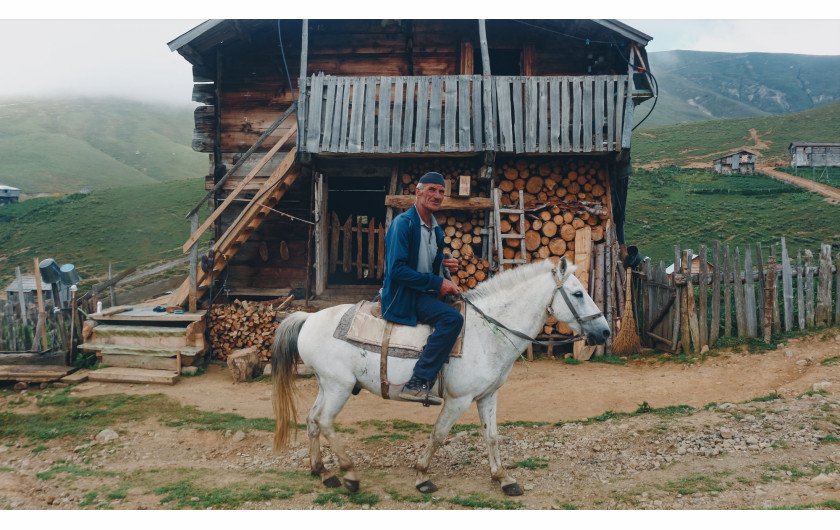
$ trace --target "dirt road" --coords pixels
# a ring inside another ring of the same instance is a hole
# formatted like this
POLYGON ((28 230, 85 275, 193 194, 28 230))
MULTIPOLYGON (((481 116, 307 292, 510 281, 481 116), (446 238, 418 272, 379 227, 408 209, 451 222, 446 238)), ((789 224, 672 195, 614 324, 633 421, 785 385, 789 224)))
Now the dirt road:
POLYGON ((828 200, 834 204, 840 204, 840 189, 813 181, 805 178, 799 177, 775 170, 772 166, 757 166, 756 171, 771 178, 785 182, 807 189, 811 191, 825 196, 828 200))

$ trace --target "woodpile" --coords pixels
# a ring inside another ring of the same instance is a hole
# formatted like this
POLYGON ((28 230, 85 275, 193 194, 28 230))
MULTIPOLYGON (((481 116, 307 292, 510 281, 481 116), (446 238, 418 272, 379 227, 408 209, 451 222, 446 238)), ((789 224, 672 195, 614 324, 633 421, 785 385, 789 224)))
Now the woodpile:
MULTIPOLYGON (((515 159, 503 164, 498 168, 497 187, 501 191, 500 206, 518 207, 521 193, 524 198, 526 213, 524 223, 525 258, 529 261, 563 256, 575 263, 575 241, 578 230, 590 225, 592 242, 601 242, 605 236, 605 222, 608 218, 608 178, 606 169, 598 159, 557 159, 538 162, 525 159, 515 159)), ((520 233, 520 219, 518 214, 501 214, 499 230, 503 233, 520 233)), ((503 240, 503 255, 505 259, 521 259, 521 238, 509 238, 503 240)))
POLYGON ((208 316, 208 333, 214 359, 225 360, 236 350, 255 347, 261 361, 267 361, 270 356, 270 351, 277 323, 276 319, 278 311, 274 308, 274 304, 269 304, 236 300, 232 303, 225 305, 214 305, 208 316))
POLYGON ((478 170, 475 165, 465 160, 445 160, 437 159, 433 161, 420 160, 406 164, 401 175, 399 184, 403 195, 414 195, 417 182, 427 172, 437 172, 443 175, 445 179, 449 181, 452 196, 457 195, 461 176, 470 176, 470 196, 477 197, 488 197, 487 191, 476 189, 478 184, 477 178, 478 170))

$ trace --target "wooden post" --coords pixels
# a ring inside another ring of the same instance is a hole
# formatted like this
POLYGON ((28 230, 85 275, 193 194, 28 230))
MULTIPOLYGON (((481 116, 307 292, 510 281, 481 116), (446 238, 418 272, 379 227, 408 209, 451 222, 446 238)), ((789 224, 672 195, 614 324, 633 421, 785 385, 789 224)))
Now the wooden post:
POLYGON ((731 295, 730 282, 732 284, 730 258, 730 250, 728 244, 725 248, 724 257, 724 277, 723 281, 724 295, 724 336, 728 337, 732 337, 731 299, 731 295))
POLYGON ((681 270, 680 247, 679 245, 675 245, 674 250, 674 266, 670 282, 672 287, 676 293, 676 297, 675 301, 676 305, 674 313, 672 337, 672 347, 676 353, 678 346, 680 342, 680 335, 682 308, 684 305, 682 302, 682 294, 680 288, 676 283, 677 272, 681 270))
MULTIPOLYGON (((594 293, 593 298, 596 304, 603 313, 605 310, 605 257, 606 253, 604 244, 595 245, 595 259, 596 263, 594 277, 594 293)), ((594 356, 603 356, 605 353, 605 345, 600 345, 596 347, 594 356)))
POLYGON ((805 260, 804 264, 805 270, 805 304, 806 326, 808 328, 814 327, 815 323, 814 308, 814 299, 813 280, 814 270, 812 266, 813 260, 813 255, 811 251, 806 249, 805 252, 805 260))
POLYGON ((700 353, 702 347, 700 337, 698 317, 696 309, 694 290, 691 275, 691 271, 693 260, 693 254, 690 250, 686 250, 684 255, 686 256, 685 265, 687 268, 687 282, 686 289, 688 306, 687 308, 688 312, 691 340, 694 346, 695 353, 700 353))
MULTIPOLYGON (((767 273, 768 279, 765 286, 765 297, 768 301, 777 299, 775 291, 776 284, 775 280, 776 276, 776 268, 775 257, 768 257, 768 269, 767 273)), ((765 342, 769 344, 771 340, 773 321, 773 306, 769 303, 765 305, 763 319, 763 337, 765 342)))
POLYGON ((28 324, 26 305, 25 295, 22 278, 21 274, 20 267, 15 268, 16 277, 18 284, 18 293, 20 308, 21 317, 24 328, 28 324))
MULTIPOLYGON (((196 241, 190 249, 189 266, 189 287, 188 310, 191 314, 197 312, 197 278, 198 256, 198 244, 196 241)), ((190 218, 191 232, 191 236, 197 231, 199 226, 198 213, 194 212, 190 218)))
POLYGON ((765 278, 766 274, 764 267, 764 262, 761 243, 759 242, 755 243, 756 251, 755 260, 759 284, 758 289, 758 300, 759 304, 758 309, 758 325, 759 327, 763 326, 764 315, 766 306, 769 302, 766 298, 765 286, 766 282, 765 278))
POLYGON ((485 149, 488 151, 495 151, 496 147, 494 130, 495 126, 493 118, 493 98, 491 70, 485 20, 479 18, 478 25, 482 61, 484 122, 485 149))
POLYGON ((707 313, 707 249, 705 244, 700 244, 700 267, 698 276, 699 292, 699 331, 700 347, 709 345, 708 336, 707 313))
POLYGON ((781 237, 782 282, 783 286, 784 328, 786 332, 792 331, 793 327, 793 295, 792 274, 789 256, 786 246, 785 238, 781 237))
POLYGON ((41 339, 44 350, 48 347, 48 342, 46 330, 46 316, 43 299, 41 278, 38 258, 34 258, 34 273, 36 284, 36 291, 39 316, 39 324, 41 331, 41 339))
POLYGON ((713 347, 719 335, 720 329, 720 304, 721 266, 720 254, 721 250, 721 242, 716 240, 713 253, 713 266, 714 268, 712 286, 712 293, 711 324, 709 336, 709 346, 713 347))
MULTIPOLYGON (((115 307, 116 305, 115 288, 112 284, 109 288, 110 300, 111 307, 115 307)), ((110 280, 113 278, 112 265, 109 261, 108 278, 110 280)))
POLYGON ((748 335, 751 337, 758 337, 756 310, 756 302, 754 284, 754 278, 752 257, 750 244, 745 246, 744 279, 744 309, 748 335))
MULTIPOLYGON (((690 330, 690 320, 688 308, 688 290, 691 285, 690 280, 687 285, 683 285, 680 289, 680 294, 682 302, 680 319, 681 323, 680 327, 682 354, 688 354, 690 350, 691 335, 690 330)), ((682 258, 680 265, 680 271, 681 275, 686 276, 690 271, 690 265, 687 264, 688 251, 683 251, 682 258)), ((675 274, 677 269, 675 264, 675 274)))
POLYGON ((62 305, 60 301, 59 292, 57 284, 53 282, 52 287, 52 292, 54 300, 54 305, 59 328, 59 333, 63 349, 69 352, 70 347, 62 309, 62 305))
MULTIPOLYGON (((777 333, 781 332, 782 328, 781 317, 778 303, 773 306, 773 320, 774 332, 777 333)), ((776 245, 771 245, 771 256, 778 261, 776 254, 776 245)), ((775 292, 778 293, 779 291, 779 275, 777 275, 776 280, 775 292)))
POLYGON ((822 244, 820 254, 818 282, 816 311, 815 316, 815 325, 821 327, 831 325, 831 287, 832 283, 831 266, 831 245, 822 244))
POLYGON ((798 321, 799 330, 804 330, 806 326, 805 314, 804 291, 802 252, 800 249, 797 255, 797 267, 796 271, 797 281, 797 299, 798 321))
POLYGON ((741 278, 740 255, 740 250, 736 246, 734 253, 734 284, 733 282, 735 303, 737 332, 739 337, 743 337, 748 336, 747 319, 746 321, 744 294, 743 284, 741 278))

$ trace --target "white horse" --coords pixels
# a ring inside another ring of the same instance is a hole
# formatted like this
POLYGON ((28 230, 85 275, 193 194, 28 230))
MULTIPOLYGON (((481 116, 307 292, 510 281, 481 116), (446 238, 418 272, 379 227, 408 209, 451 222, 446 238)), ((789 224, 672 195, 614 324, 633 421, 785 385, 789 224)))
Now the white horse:
MULTIPOLYGON (((522 495, 522 490, 502 465, 499 453, 496 415, 498 390, 505 382, 516 360, 542 328, 550 314, 587 340, 587 344, 603 344, 610 334, 607 321, 574 274, 575 267, 562 258, 557 266, 550 260, 536 262, 502 273, 464 294, 467 304, 462 356, 450 358, 443 368, 442 410, 432 430, 430 442, 416 464, 416 488, 424 494, 438 489, 429 479, 428 472, 433 455, 444 442, 450 430, 472 402, 476 401, 488 450, 491 475, 508 495, 522 495)), ((278 326, 272 348, 273 402, 276 419, 274 446, 278 450, 286 443, 295 417, 294 392, 295 363, 298 356, 317 377, 319 393, 307 417, 307 430, 310 443, 311 474, 322 478, 326 486, 335 487, 341 484, 333 472, 327 470, 322 461, 319 437, 322 433, 337 455, 340 469, 344 472, 344 487, 353 493, 359 489, 359 479, 353 463, 334 431, 333 422, 356 387, 381 396, 380 355, 333 337, 333 333, 349 305, 340 305, 313 313, 297 312, 290 315, 278 326)), ((408 381, 416 360, 390 357, 388 361, 388 378, 392 381, 408 381)))

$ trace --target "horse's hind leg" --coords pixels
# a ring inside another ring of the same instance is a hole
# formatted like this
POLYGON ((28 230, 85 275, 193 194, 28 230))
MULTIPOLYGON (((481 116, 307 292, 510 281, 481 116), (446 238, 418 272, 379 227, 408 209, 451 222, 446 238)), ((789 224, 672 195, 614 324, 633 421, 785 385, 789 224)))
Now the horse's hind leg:
POLYGON ((340 468, 344 473, 344 485, 347 490, 352 492, 359 491, 359 479, 352 460, 345 450, 333 427, 334 420, 351 394, 353 385, 346 388, 336 385, 327 390, 319 391, 319 395, 316 405, 321 404, 316 411, 313 405, 313 410, 310 414, 312 420, 307 419, 310 436, 310 451, 313 456, 317 454, 317 465, 312 459, 312 473, 322 476, 323 482, 327 487, 335 487, 341 484, 338 478, 326 469, 321 460, 321 453, 317 433, 322 433, 338 458, 340 468))
POLYGON ((512 496, 522 495, 523 493, 515 479, 511 477, 502 464, 498 443, 498 435, 496 414, 497 406, 497 392, 485 396, 476 402, 480 419, 482 423, 488 450, 488 458, 490 465, 492 478, 499 481, 505 494, 512 496))
POLYGON ((432 493, 438 489, 430 479, 428 473, 432 458, 439 447, 443 445, 449 432, 455 423, 467 409, 472 401, 470 397, 450 398, 445 401, 440 414, 436 422, 430 437, 430 442, 425 451, 419 458, 415 466, 417 473, 415 487, 422 493, 432 493))
POLYGON ((324 403, 324 389, 319 385, 319 391, 315 402, 307 417, 307 434, 309 439, 310 449, 310 466, 312 475, 320 477, 326 487, 338 487, 340 483, 333 473, 329 472, 323 464, 321 451, 320 440, 321 429, 316 419, 321 413, 324 403))

